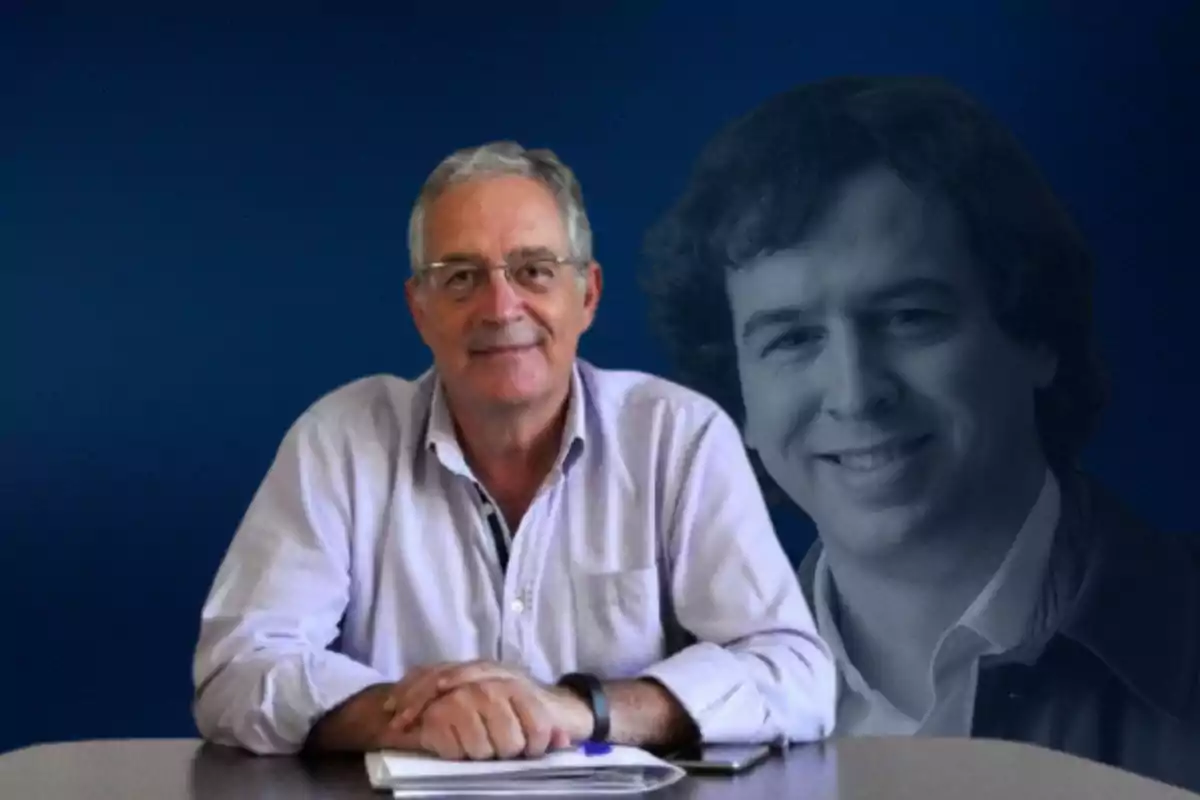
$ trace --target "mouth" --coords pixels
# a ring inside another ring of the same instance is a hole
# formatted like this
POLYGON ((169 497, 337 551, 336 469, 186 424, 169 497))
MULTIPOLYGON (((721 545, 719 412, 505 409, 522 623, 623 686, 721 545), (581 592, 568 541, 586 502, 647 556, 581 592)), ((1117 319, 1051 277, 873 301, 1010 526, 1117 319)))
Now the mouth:
POLYGON ((518 345, 495 347, 470 351, 472 356, 481 357, 499 356, 522 353, 537 349, 538 344, 530 344, 526 345, 518 345))
POLYGON ((917 437, 904 439, 895 439, 876 445, 860 448, 849 448, 834 452, 819 454, 818 459, 853 472, 867 473, 890 467, 916 454, 932 440, 932 436, 925 435, 917 437))

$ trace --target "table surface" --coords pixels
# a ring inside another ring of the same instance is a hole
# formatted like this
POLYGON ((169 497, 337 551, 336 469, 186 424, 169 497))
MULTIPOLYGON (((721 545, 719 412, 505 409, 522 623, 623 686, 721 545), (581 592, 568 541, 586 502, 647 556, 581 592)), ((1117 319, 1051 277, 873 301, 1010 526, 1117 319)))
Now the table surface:
MULTIPOLYGON (((648 795, 661 800, 714 800, 718 798, 758 798, 812 800, 1126 800, 1200 800, 1200 796, 1108 767, 1039 748, 1013 743, 966 739, 857 738, 795 748, 738 777, 689 777, 673 786, 648 795)), ((324 758, 260 757, 190 739, 160 740, 89 741, 40 745, 0 755, 0 798, 36 798, 40 800, 274 800, 347 800, 389 797, 370 788, 361 756, 324 758)))

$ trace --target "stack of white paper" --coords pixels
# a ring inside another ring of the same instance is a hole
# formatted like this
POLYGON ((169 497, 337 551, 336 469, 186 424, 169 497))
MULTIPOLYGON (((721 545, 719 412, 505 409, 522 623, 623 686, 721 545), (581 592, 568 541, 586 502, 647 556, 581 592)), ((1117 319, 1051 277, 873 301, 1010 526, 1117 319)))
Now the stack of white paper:
POLYGON ((541 758, 499 761, 447 761, 424 755, 392 751, 366 754, 366 766, 372 787, 391 791, 396 798, 466 795, 539 795, 554 794, 573 795, 626 794, 651 791, 673 784, 685 775, 683 770, 637 748, 615 746, 606 754, 586 754, 580 749, 555 751, 541 758))

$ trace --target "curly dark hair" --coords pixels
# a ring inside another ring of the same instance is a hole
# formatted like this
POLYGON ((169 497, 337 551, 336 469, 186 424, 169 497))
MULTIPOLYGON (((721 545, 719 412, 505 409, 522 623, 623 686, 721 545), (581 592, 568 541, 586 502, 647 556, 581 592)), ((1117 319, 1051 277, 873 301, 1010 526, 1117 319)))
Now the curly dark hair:
POLYGON ((1036 398, 1037 425, 1045 455, 1055 471, 1073 468, 1107 401, 1107 383, 1092 334, 1092 257, 1080 234, 1031 159, 1008 130, 966 93, 941 79, 922 77, 841 77, 805 84, 776 96, 720 131, 702 151, 683 195, 646 235, 643 281, 653 320, 682 381, 714 399, 741 424, 744 416, 725 275, 756 255, 787 249, 803 242, 845 181, 868 168, 885 164, 916 191, 940 195, 955 209, 970 251, 983 277, 991 309, 1001 328, 1018 342, 1048 346, 1059 358, 1056 377, 1036 398))

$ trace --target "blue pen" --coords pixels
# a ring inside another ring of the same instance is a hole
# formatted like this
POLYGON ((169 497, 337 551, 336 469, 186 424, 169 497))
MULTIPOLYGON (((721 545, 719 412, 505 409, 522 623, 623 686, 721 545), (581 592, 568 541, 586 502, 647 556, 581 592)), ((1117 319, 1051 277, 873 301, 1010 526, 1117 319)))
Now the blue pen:
POLYGON ((599 756, 608 754, 612 752, 612 746, 604 742, 584 741, 580 747, 585 756, 599 756))

